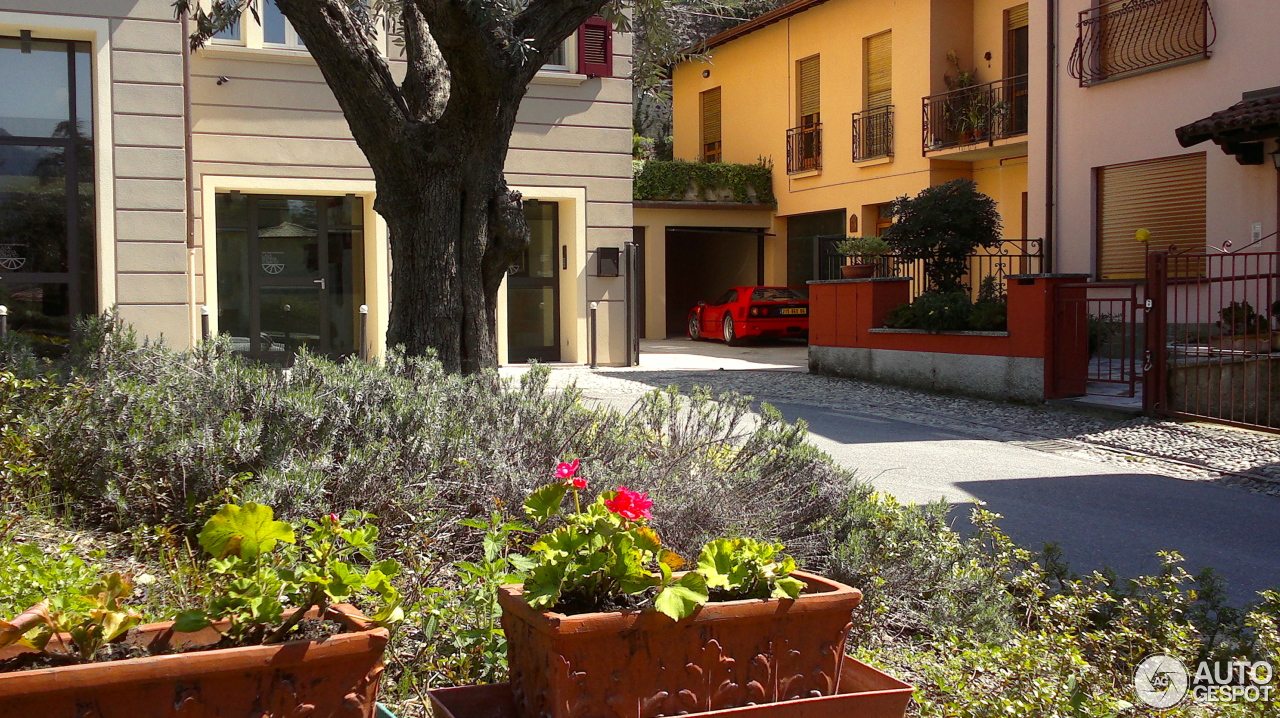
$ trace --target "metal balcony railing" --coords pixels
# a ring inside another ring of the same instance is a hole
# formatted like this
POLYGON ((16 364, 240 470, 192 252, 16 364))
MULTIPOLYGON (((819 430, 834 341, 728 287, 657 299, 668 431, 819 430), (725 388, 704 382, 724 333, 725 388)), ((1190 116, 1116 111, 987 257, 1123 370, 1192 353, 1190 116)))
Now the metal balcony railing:
POLYGON ((894 153, 894 105, 887 105, 852 114, 853 162, 885 157, 892 157, 894 153))
POLYGON ((1216 30, 1208 0, 1112 0, 1080 12, 1078 24, 1079 35, 1070 60, 1069 71, 1084 86, 1210 57, 1210 49, 1216 38, 1216 30))
POLYGON ((1028 133, 1028 75, 1020 75, 984 84, 960 88, 923 98, 923 152, 982 143, 989 143, 1028 133))
POLYGON ((819 122, 790 129, 787 132, 787 172, 791 174, 822 169, 822 123, 819 122))

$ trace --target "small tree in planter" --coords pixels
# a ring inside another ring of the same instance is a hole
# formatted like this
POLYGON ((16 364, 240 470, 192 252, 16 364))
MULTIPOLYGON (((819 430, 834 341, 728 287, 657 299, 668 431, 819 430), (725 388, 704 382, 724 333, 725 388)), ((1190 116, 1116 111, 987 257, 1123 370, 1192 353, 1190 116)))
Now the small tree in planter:
POLYGON ((874 276, 877 260, 891 251, 889 245, 882 238, 873 236, 847 238, 836 244, 836 251, 853 261, 841 266, 842 276, 846 278, 868 278, 874 276))
POLYGON ((924 260, 928 291, 947 293, 967 291, 963 279, 968 269, 970 256, 979 248, 994 248, 1001 242, 1002 222, 993 199, 977 191, 975 182, 959 179, 924 189, 914 198, 903 196, 890 203, 888 212, 893 221, 882 237, 903 261, 924 260))

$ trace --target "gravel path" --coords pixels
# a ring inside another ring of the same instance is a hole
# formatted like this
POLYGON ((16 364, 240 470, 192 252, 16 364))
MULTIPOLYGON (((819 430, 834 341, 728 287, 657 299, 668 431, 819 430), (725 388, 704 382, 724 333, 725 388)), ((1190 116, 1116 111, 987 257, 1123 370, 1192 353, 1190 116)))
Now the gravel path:
POLYGON ((1054 407, 1032 406, 934 394, 855 380, 819 376, 796 370, 699 370, 589 369, 582 367, 558 367, 553 372, 553 385, 576 384, 588 397, 622 407, 649 390, 676 384, 684 391, 703 385, 718 393, 730 391, 750 395, 764 402, 797 404, 850 411, 895 419, 1060 454, 1072 454, 1115 465, 1141 462, 1144 470, 1182 478, 1235 484, 1251 491, 1280 496, 1280 437, 1252 431, 1188 422, 1156 421, 1147 418, 1116 420, 1054 407))

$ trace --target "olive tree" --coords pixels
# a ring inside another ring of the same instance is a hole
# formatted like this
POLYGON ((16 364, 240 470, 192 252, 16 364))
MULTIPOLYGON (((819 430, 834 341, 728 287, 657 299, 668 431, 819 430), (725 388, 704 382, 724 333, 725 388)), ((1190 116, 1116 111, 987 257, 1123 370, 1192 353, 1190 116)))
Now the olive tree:
MULTIPOLYGON (((387 222, 392 262, 392 303, 387 343, 419 356, 433 350, 448 371, 472 372, 496 365, 496 298, 506 269, 529 242, 519 193, 506 187, 503 171, 518 108, 532 78, 549 57, 586 19, 598 14, 626 30, 630 15, 660 8, 662 0, 273 0, 315 59, 373 173, 377 192, 374 208, 387 222), (378 43, 378 23, 394 24, 397 48, 405 61, 401 80, 378 43)), ((257 13, 252 0, 174 0, 177 15, 191 17, 193 49, 240 20, 244 12, 257 13)))

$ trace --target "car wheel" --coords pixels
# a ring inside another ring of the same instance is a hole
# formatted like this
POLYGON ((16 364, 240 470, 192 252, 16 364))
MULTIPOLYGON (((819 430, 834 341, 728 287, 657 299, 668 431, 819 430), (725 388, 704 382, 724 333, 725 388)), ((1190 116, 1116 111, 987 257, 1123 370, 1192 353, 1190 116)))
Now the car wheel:
POLYGON ((702 339, 699 314, 695 314, 691 315, 688 321, 688 335, 690 339, 697 341, 702 339))
POLYGON ((723 318, 723 336, 726 343, 730 346, 742 346, 745 344, 744 340, 736 336, 734 328, 734 323, 731 315, 727 312, 723 318))

